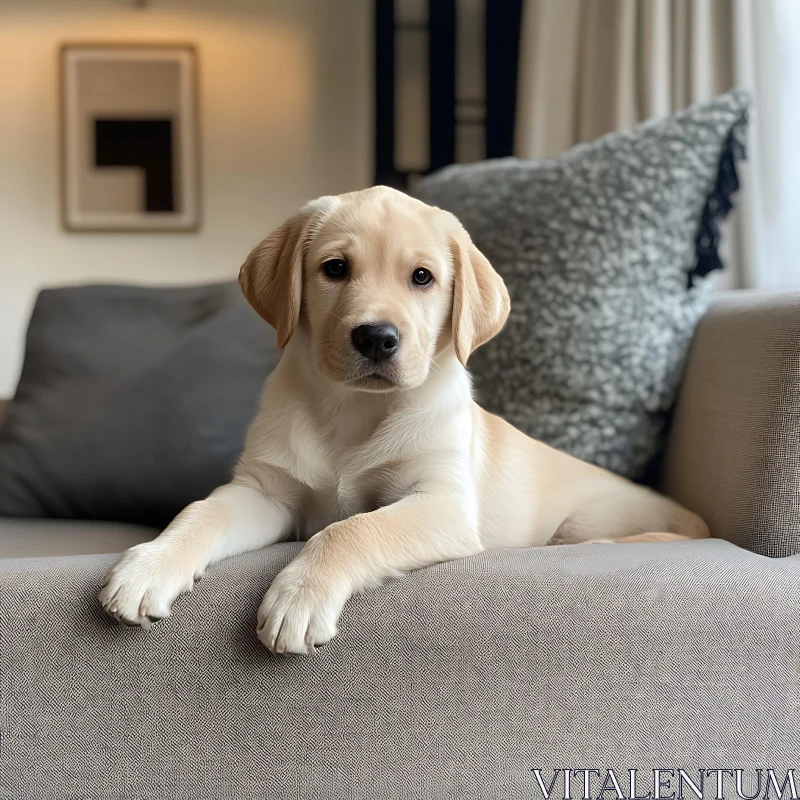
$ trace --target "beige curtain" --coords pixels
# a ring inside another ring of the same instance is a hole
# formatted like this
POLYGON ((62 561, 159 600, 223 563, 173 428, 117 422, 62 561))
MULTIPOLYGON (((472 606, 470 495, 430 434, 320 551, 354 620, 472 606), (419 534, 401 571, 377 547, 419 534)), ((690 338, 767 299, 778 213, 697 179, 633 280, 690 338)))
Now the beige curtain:
POLYGON ((526 0, 521 50, 516 149, 520 157, 537 158, 553 156, 576 144, 654 116, 662 116, 724 92, 739 83, 734 51, 737 0, 526 0))
MULTIPOLYGON (((526 0, 520 54, 516 155, 525 158, 552 157, 579 143, 651 117, 666 115, 740 85, 753 91, 757 106, 769 106, 771 116, 751 116, 747 163, 741 170, 744 185, 724 238, 723 255, 728 267, 718 279, 721 286, 780 286, 800 284, 800 267, 795 259, 769 250, 774 234, 774 211, 777 183, 785 181, 787 156, 800 165, 797 145, 791 146, 788 136, 782 153, 774 131, 778 123, 774 118, 787 103, 775 100, 776 88, 785 78, 788 58, 799 62, 800 40, 796 35, 799 0, 526 0)), ((788 241, 794 227, 787 220, 783 241, 788 241)))

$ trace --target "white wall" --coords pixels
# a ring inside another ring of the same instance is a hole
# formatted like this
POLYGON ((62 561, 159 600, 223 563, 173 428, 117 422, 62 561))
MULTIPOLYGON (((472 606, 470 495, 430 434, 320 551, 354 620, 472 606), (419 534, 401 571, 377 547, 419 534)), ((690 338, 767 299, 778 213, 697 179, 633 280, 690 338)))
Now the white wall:
POLYGON ((2 0, 0 7, 0 398, 13 392, 21 363, 24 331, 35 295, 40 286, 95 281, 174 284, 233 278, 248 249, 308 198, 360 188, 370 183, 372 164, 371 3, 367 0, 152 0, 148 9, 136 11, 128 0, 2 0), (67 233, 60 228, 59 195, 57 49, 64 41, 139 41, 194 42, 199 52, 203 222, 199 233, 123 234, 67 233))

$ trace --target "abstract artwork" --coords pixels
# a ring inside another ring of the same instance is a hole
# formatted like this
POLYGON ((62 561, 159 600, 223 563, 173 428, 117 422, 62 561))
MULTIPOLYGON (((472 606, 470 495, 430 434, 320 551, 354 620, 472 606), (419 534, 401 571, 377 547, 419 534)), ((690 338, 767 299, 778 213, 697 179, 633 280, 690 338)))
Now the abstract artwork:
POLYGON ((191 45, 133 45, 67 44, 61 49, 62 169, 62 211, 65 228, 75 231, 195 231, 199 222, 199 148, 197 126, 196 54, 191 45))

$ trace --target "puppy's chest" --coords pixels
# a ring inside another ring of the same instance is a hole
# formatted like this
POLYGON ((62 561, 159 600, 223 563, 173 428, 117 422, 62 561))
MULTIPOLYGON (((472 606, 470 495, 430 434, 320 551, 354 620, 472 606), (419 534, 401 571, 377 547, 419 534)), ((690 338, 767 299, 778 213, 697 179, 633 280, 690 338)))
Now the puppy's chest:
POLYGON ((299 416, 271 426, 264 443, 263 459, 289 473, 303 488, 303 500, 300 506, 302 520, 301 533, 310 536, 334 522, 396 502, 410 492, 412 480, 408 469, 409 449, 414 447, 412 438, 403 435, 403 417, 387 416, 382 409, 367 408, 341 410, 326 420, 321 414, 299 416))
POLYGON ((308 461, 306 474, 313 472, 313 480, 306 481, 307 496, 302 513, 304 531, 307 537, 335 522, 360 513, 365 513, 395 502, 410 492, 401 463, 393 462, 390 456, 377 442, 368 439, 364 442, 348 447, 337 447, 335 442, 320 443, 312 463, 308 461))
POLYGON ((396 470, 389 464, 361 470, 350 468, 346 457, 337 462, 331 459, 323 482, 307 487, 307 496, 302 508, 303 532, 306 538, 318 532, 334 522, 345 519, 360 513, 366 513, 397 501, 408 492, 396 470))

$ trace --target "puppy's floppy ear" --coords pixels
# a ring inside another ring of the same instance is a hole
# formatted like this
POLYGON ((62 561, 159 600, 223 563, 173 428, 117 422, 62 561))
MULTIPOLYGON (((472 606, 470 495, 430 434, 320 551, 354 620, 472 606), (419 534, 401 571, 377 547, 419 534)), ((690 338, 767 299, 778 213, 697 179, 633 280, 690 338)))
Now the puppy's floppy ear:
POLYGON ((302 300, 303 264, 308 245, 329 212, 338 202, 337 197, 327 196, 310 202, 252 250, 239 272, 239 283, 247 302, 277 331, 279 348, 284 348, 291 338, 297 326, 302 300))
POLYGON ((464 366, 473 351, 499 333, 506 321, 510 308, 510 300, 505 284, 488 260, 472 242, 469 236, 459 222, 458 229, 449 240, 453 266, 453 308, 452 312, 453 340, 458 359, 464 366))

